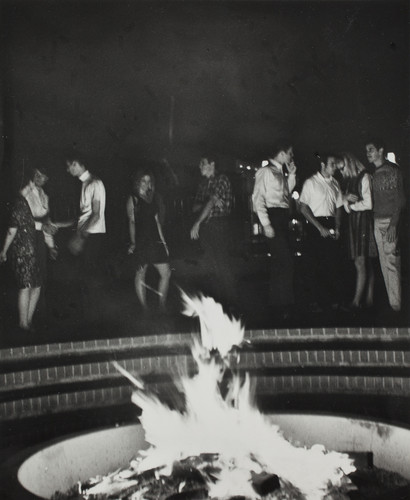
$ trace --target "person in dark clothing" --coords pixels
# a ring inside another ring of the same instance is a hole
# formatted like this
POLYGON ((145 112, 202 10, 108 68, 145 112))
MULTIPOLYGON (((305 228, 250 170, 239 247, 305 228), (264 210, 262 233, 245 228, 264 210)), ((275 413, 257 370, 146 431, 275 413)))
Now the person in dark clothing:
POLYGON ((373 176, 373 191, 374 233, 382 272, 390 305, 393 311, 401 311, 401 260, 398 241, 398 228, 402 211, 405 205, 405 201, 402 172, 398 165, 390 162, 385 158, 385 145, 380 139, 370 139, 366 145, 367 160, 376 167, 373 176))
POLYGON ((38 255, 36 249, 36 234, 35 221, 26 198, 29 192, 35 188, 33 180, 31 177, 20 191, 15 202, 11 213, 8 230, 5 239, 2 250, 0 252, 0 263, 6 262, 9 254, 11 266, 13 271, 18 290, 18 303, 19 327, 23 330, 28 331, 32 329, 32 321, 39 300, 41 288, 41 276, 38 255))
POLYGON ((217 172, 215 158, 209 156, 201 158, 199 166, 202 178, 198 187, 192 211, 197 215, 190 232, 191 239, 195 240, 199 239, 201 246, 204 251, 205 260, 210 269, 213 282, 211 286, 211 291, 215 298, 230 308, 236 305, 237 298, 235 286, 235 279, 229 252, 231 241, 231 222, 230 217, 232 209, 233 197, 231 184, 227 176, 217 172))
POLYGON ((341 159, 338 163, 338 168, 343 178, 343 192, 344 206, 347 213, 347 240, 349 257, 354 261, 356 272, 356 281, 355 292, 352 302, 348 305, 348 309, 357 309, 364 305, 369 308, 373 305, 374 271, 371 258, 378 256, 373 231, 373 224, 371 175, 360 161, 350 153, 341 153, 341 159), (364 304, 361 303, 364 295, 364 304))
POLYGON ((153 174, 148 170, 141 169, 136 172, 133 181, 133 192, 127 201, 127 213, 129 224, 130 245, 127 253, 135 255, 136 271, 134 283, 137 296, 144 310, 147 310, 146 290, 147 286, 145 279, 148 265, 153 265, 159 273, 160 278, 157 292, 159 296, 160 310, 165 311, 171 273, 169 262, 169 253, 162 229, 164 214, 162 199, 155 191, 155 180, 153 174))

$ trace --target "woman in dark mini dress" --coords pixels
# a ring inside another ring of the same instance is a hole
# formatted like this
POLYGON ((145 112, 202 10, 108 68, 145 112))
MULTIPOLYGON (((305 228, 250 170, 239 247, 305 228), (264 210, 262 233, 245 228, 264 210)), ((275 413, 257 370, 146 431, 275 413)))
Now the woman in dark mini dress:
POLYGON ((377 252, 373 232, 373 214, 371 176, 362 163, 350 153, 342 153, 342 160, 338 166, 343 178, 344 203, 345 209, 348 214, 348 245, 349 257, 354 261, 356 269, 356 285, 354 297, 350 305, 353 310, 362 306, 362 298, 364 297, 364 306, 369 307, 373 306, 374 271, 371 258, 377 256, 377 252))
POLYGON ((27 201, 25 197, 34 186, 33 181, 29 180, 28 184, 21 190, 16 200, 12 210, 8 230, 5 239, 3 247, 0 253, 0 262, 6 262, 8 255, 14 274, 18 290, 18 302, 19 324, 20 328, 24 330, 31 330, 33 317, 40 295, 41 280, 39 264, 36 252, 36 232, 34 219, 27 201))
POLYGON ((152 173, 148 170, 141 169, 136 172, 133 181, 133 192, 127 202, 127 212, 129 223, 130 246, 127 252, 135 255, 137 268, 134 282, 137 296, 143 308, 147 309, 145 276, 148 265, 152 265, 157 269, 160 278, 157 292, 161 309, 165 310, 171 272, 169 264, 169 254, 162 229, 162 224, 164 211, 160 196, 155 191, 155 181, 152 173))

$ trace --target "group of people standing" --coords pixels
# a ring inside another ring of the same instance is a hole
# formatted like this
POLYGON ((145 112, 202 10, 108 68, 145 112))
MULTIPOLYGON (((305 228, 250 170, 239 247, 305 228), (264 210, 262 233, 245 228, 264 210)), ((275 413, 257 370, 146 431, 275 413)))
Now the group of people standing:
POLYGON ((57 259, 58 251, 54 238, 59 228, 75 226, 75 231, 67 246, 73 255, 80 256, 81 265, 87 286, 92 282, 92 277, 101 252, 105 231, 105 188, 101 180, 86 169, 84 160, 78 155, 66 159, 67 172, 81 181, 82 185, 79 209, 79 217, 77 221, 52 222, 50 218, 49 200, 43 188, 48 179, 45 168, 41 165, 27 171, 20 190, 11 210, 8 227, 0 255, 0 263, 6 262, 9 258, 18 291, 18 312, 19 328, 24 331, 33 331, 33 317, 42 296, 42 290, 46 282, 47 262, 47 248, 51 259, 57 259))
MULTIPOLYGON (((398 238, 400 218, 405 202, 401 168, 385 159, 385 145, 377 138, 366 143, 367 160, 375 167, 372 173, 351 153, 316 153, 319 170, 305 181, 296 204, 306 223, 305 250, 308 261, 306 280, 312 312, 344 307, 350 310, 373 306, 374 271, 371 260, 378 255, 390 306, 395 311, 401 310, 401 274, 398 238), (340 294, 340 251, 346 249, 356 268, 356 283, 351 303, 342 304, 340 294)), ((103 182, 86 168, 84 159, 77 155, 66 159, 67 172, 80 180, 82 185, 77 221, 51 222, 48 199, 43 188, 48 179, 45 170, 39 167, 32 170, 24 183, 11 212, 9 227, 0 254, 0 262, 5 262, 9 254, 18 289, 19 327, 24 330, 30 330, 46 275, 47 247, 51 258, 58 257, 54 237, 59 227, 76 226, 68 245, 71 253, 79 258, 84 286, 92 289, 93 279, 101 273, 100 264, 106 230, 105 217, 106 194, 103 182)), ((252 196, 253 208, 258 217, 269 247, 270 284, 269 305, 273 317, 290 317, 295 301, 294 251, 291 247, 289 225, 291 197, 297 182, 297 168, 294 161, 293 145, 283 140, 272 151, 268 164, 257 171, 252 196)), ((199 169, 202 177, 192 207, 194 220, 190 232, 190 239, 200 241, 214 280, 214 297, 226 304, 236 304, 237 293, 230 252, 231 215, 234 201, 232 187, 228 177, 217 170, 215 158, 208 155, 200 158, 199 169)), ((131 193, 126 202, 129 237, 128 254, 133 255, 135 292, 143 309, 147 311, 146 282, 147 267, 152 265, 159 274, 158 296, 160 309, 165 312, 171 275, 170 256, 164 229, 165 204, 155 185, 155 177, 149 169, 138 169, 133 176, 131 193)))
MULTIPOLYGON (((325 309, 340 309, 351 310, 373 306, 374 272, 371 259, 378 255, 390 306, 393 311, 401 311, 401 265, 398 239, 400 218, 405 204, 402 173, 400 167, 386 159, 385 145, 378 139, 370 139, 365 146, 368 162, 374 166, 373 174, 351 153, 316 153, 318 171, 304 182, 297 205, 306 222, 306 256, 308 261, 306 279, 310 300, 310 310, 317 313, 325 309), (356 268, 356 283, 352 300, 347 304, 342 303, 341 290, 341 250, 345 247, 356 268), (336 178, 339 173, 340 182, 336 178)), ((290 315, 294 301, 294 269, 293 254, 289 239, 289 219, 290 195, 296 183, 296 167, 293 161, 293 148, 291 143, 285 141, 279 144, 273 152, 268 164, 257 171, 252 199, 254 210, 258 216, 269 245, 270 259, 270 301, 277 314, 286 317, 290 315)))
MULTIPOLYGON (((211 155, 200 158, 199 167, 201 178, 194 200, 192 209, 194 221, 190 231, 190 239, 200 241, 209 270, 215 282, 213 289, 207 292, 226 304, 234 303, 235 288, 234 275, 230 270, 231 266, 229 249, 230 241, 229 235, 231 226, 230 217, 233 205, 233 194, 231 184, 227 176, 218 172, 216 168, 216 161, 211 155)), ((130 243, 128 253, 135 256, 134 262, 136 267, 135 282, 135 291, 144 311, 148 310, 146 295, 146 290, 151 288, 146 282, 146 272, 149 265, 154 266, 159 274, 158 289, 153 291, 159 296, 160 311, 165 312, 171 274, 169 249, 166 242, 164 229, 165 207, 161 195, 155 190, 155 177, 150 170, 140 169, 135 173, 133 181, 133 191, 127 201, 127 209, 130 243)))

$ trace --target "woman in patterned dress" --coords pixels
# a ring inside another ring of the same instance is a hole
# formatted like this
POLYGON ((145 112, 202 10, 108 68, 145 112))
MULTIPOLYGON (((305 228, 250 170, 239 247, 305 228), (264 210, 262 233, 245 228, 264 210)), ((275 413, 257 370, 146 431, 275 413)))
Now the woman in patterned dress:
POLYGON ((373 306, 374 271, 371 258, 377 256, 377 252, 373 232, 373 225, 371 176, 362 163, 350 153, 342 153, 342 160, 338 166, 343 178, 344 203, 345 209, 348 214, 348 245, 349 257, 354 260, 356 271, 356 284, 354 297, 350 305, 351 310, 362 307, 362 298, 364 297, 366 307, 373 306))
POLYGON ((2 249, 0 253, 0 263, 6 262, 9 258, 16 282, 18 290, 18 304, 19 324, 20 328, 27 331, 32 329, 32 322, 34 313, 40 296, 41 286, 41 280, 40 271, 36 249, 36 235, 35 222, 28 203, 25 197, 34 186, 33 180, 31 178, 21 190, 15 201, 11 214, 8 228, 2 249))

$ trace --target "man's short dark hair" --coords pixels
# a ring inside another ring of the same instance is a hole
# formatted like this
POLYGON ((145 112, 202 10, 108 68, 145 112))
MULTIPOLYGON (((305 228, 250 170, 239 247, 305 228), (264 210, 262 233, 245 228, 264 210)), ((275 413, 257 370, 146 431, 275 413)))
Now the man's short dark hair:
POLYGON ((319 162, 319 166, 323 162, 326 166, 329 159, 329 158, 333 158, 337 161, 342 161, 342 156, 339 154, 332 152, 328 151, 324 151, 322 152, 315 152, 314 154, 316 158, 319 162))
POLYGON ((67 163, 71 163, 76 162, 81 165, 85 167, 87 160, 84 154, 80 152, 74 151, 72 151, 67 154, 65 158, 67 163))
POLYGON ((41 163, 36 163, 33 167, 34 173, 34 175, 36 171, 37 171, 44 175, 48 177, 49 176, 47 167, 43 164, 41 163))
POLYGON ((381 138, 377 137, 371 137, 366 141, 366 145, 373 144, 376 148, 378 150, 383 149, 383 151, 386 151, 386 147, 385 143, 381 138))
POLYGON ((269 157, 273 158, 275 157, 282 151, 287 152, 291 147, 292 149, 293 145, 292 141, 287 138, 280 138, 275 142, 274 146, 270 151, 269 157))

